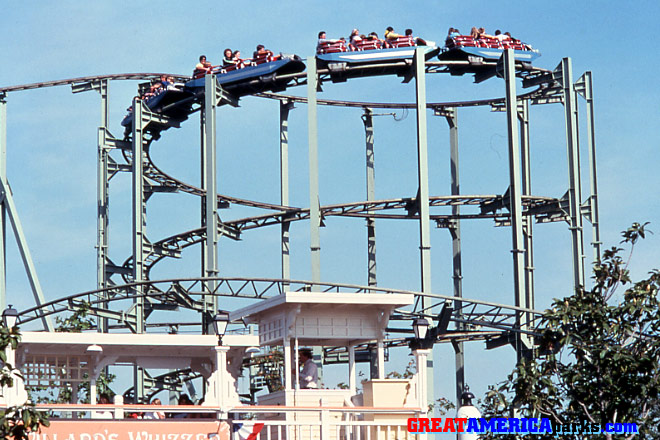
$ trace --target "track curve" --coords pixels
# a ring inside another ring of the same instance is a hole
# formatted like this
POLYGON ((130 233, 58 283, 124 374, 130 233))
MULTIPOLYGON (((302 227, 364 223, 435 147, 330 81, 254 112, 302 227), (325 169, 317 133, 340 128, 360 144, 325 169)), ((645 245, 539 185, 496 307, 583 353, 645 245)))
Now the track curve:
MULTIPOLYGON (((416 212, 416 201, 413 197, 372 201, 365 201, 321 206, 321 217, 341 216, 380 219, 418 219, 416 212), (407 210, 406 214, 383 214, 382 211, 407 210)), ((510 218, 507 213, 501 211, 506 208, 503 195, 461 195, 457 196, 430 196, 430 207, 455 206, 479 206, 484 212, 476 214, 461 214, 459 219, 470 219, 487 218, 503 220, 510 218)), ((283 223, 309 219, 310 209, 290 208, 285 210, 268 214, 221 222, 219 234, 236 239, 244 231, 283 223)), ((198 228, 165 238, 152 245, 159 251, 149 255, 145 261, 145 275, 147 279, 153 266, 166 257, 177 255, 185 248, 203 242, 206 236, 206 228, 198 228)), ((560 202, 557 198, 533 196, 523 196, 524 215, 534 215, 539 211, 560 211, 560 202)), ((436 215, 430 215, 431 220, 438 222, 445 221, 456 217, 452 215, 436 215)), ((124 262, 123 266, 129 273, 133 266, 132 255, 124 262)), ((123 275, 124 281, 129 282, 131 277, 123 275)))
MULTIPOLYGON (((467 298, 399 289, 341 283, 323 282, 315 283, 310 281, 269 278, 218 277, 214 278, 176 278, 128 284, 74 294, 19 312, 18 324, 23 325, 49 315, 55 315, 76 310, 84 302, 88 304, 90 314, 110 319, 130 329, 135 318, 131 310, 119 311, 112 309, 107 305, 142 297, 148 305, 160 304, 170 310, 175 306, 202 312, 205 300, 212 296, 264 300, 288 291, 309 291, 357 293, 411 294, 418 298, 425 297, 433 299, 434 304, 425 310, 414 306, 411 310, 397 309, 391 318, 393 322, 409 320, 421 316, 434 319, 444 304, 450 302, 454 308, 451 320, 465 325, 468 332, 473 331, 492 337, 491 332, 482 332, 483 327, 501 332, 510 332, 537 335, 537 328, 543 316, 540 311, 467 298), (519 329, 515 323, 524 317, 530 321, 530 330, 519 329), (216 281, 217 287, 213 292, 206 289, 210 281, 216 281)), ((391 328, 389 332, 396 332, 397 328, 391 328)), ((409 327, 400 331, 408 332, 409 327)))

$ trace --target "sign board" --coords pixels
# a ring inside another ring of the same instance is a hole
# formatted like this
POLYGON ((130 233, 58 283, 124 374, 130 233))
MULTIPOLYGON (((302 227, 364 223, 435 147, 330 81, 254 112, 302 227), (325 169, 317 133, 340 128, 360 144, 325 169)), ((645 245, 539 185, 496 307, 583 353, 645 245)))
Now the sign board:
POLYGON ((179 419, 181 420, 51 420, 49 427, 42 427, 39 433, 30 433, 29 440, 210 440, 230 440, 230 427, 227 422, 214 420, 179 419))

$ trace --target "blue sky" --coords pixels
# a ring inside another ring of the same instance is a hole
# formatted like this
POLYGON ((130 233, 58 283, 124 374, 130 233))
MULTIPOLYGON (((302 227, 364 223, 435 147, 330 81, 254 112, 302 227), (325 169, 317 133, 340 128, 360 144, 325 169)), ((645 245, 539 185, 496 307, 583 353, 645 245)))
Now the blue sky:
MULTIPOLYGON (((572 57, 575 77, 590 69, 594 77, 602 237, 607 246, 617 245, 620 231, 635 221, 650 221, 655 230, 660 218, 658 203, 659 91, 651 75, 658 67, 656 43, 648 31, 655 28, 660 4, 650 1, 623 3, 560 1, 544 5, 522 1, 408 2, 245 2, 240 4, 202 1, 184 5, 174 1, 59 2, 16 2, 4 10, 0 22, 3 44, 0 86, 109 73, 142 72, 190 73, 200 52, 217 64, 225 46, 249 54, 260 42, 275 51, 313 55, 316 33, 323 28, 330 37, 347 36, 354 26, 365 32, 412 27, 418 36, 442 42, 450 25, 466 32, 474 25, 508 31, 542 51, 536 65, 553 70, 563 57, 572 57)), ((101 116, 97 93, 72 94, 68 87, 13 93, 8 96, 8 176, 46 297, 51 299, 94 288, 96 228, 96 130, 101 116)), ((279 203, 277 103, 247 96, 238 109, 222 108, 219 112, 218 166, 219 192, 250 199, 279 203)), ((358 109, 319 109, 320 191, 322 204, 365 200, 363 130, 358 109)), ((505 115, 478 108, 459 111, 462 192, 466 194, 503 194, 508 184, 505 115)), ((481 220, 463 223, 464 267, 464 297, 512 303, 510 231, 481 220)), ((385 115, 375 119, 376 198, 413 196, 416 191, 415 114, 411 113, 401 123, 385 115)), ((560 104, 531 108, 533 193, 560 198, 567 188, 565 135, 560 104)), ((322 280, 366 284, 366 234, 363 220, 332 218, 322 232, 322 280)), ((377 222, 379 285, 419 290, 418 226, 414 221, 377 222)), ((536 226, 537 305, 541 308, 571 291, 570 236, 565 223, 536 226)), ((221 241, 220 262, 223 276, 279 276, 278 227, 246 232, 241 243, 221 241)), ((186 182, 198 183, 198 127, 195 116, 180 129, 165 133, 151 153, 160 167, 186 182)), ((148 236, 152 241, 198 226, 199 201, 192 195, 154 195, 148 207, 148 236)), ((401 84, 398 78, 375 78, 325 85, 322 98, 407 102, 414 100, 414 84, 401 84)), ((508 348, 486 352, 480 342, 468 346, 466 376, 478 396, 491 383, 504 379, 515 357, 508 348), (491 372, 480 371, 481 365, 497 365, 491 372)), ((291 204, 308 206, 306 107, 300 106, 290 114, 291 204)), ((436 102, 496 97, 504 95, 504 83, 496 78, 475 86, 470 77, 428 76, 428 100, 436 102)), ((130 177, 118 176, 111 185, 111 257, 121 263, 130 252, 130 177)), ((449 194, 448 133, 445 121, 429 115, 430 194, 449 194)), ((451 293, 451 242, 447 231, 432 229, 433 291, 444 294, 451 293)), ((8 296, 20 309, 34 305, 13 243, 8 251, 8 296)), ((309 224, 292 225, 292 278, 309 279, 309 224)), ((111 83, 111 133, 121 135, 120 121, 136 89, 136 82, 111 83)), ((453 396, 453 356, 449 346, 436 348, 437 394, 453 396)), ((152 278, 198 275, 198 249, 190 249, 182 260, 160 263, 152 278)), ((634 254, 632 272, 639 277, 659 263, 658 236, 652 236, 634 254)), ((223 220, 257 214, 251 209, 234 207, 221 213, 223 220)), ((585 192, 589 185, 583 168, 585 192)))

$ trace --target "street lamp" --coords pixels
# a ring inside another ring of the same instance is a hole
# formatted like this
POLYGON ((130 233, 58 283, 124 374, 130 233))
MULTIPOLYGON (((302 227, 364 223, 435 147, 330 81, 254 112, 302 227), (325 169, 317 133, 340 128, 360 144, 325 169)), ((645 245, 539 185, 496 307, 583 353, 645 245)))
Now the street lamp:
POLYGON ((222 345, 222 338, 226 332, 227 326, 229 322, 229 316, 228 312, 224 311, 218 311, 218 313, 214 316, 213 321, 213 325, 216 336, 218 336, 218 345, 222 345))
POLYGON ((18 311, 11 306, 13 305, 9 305, 8 308, 3 311, 2 315, 2 319, 5 327, 9 329, 13 328, 16 324, 18 317, 18 311))
POLYGON ((413 322, 413 328, 416 339, 421 340, 425 339, 427 335, 429 324, 428 320, 421 318, 416 318, 413 322))

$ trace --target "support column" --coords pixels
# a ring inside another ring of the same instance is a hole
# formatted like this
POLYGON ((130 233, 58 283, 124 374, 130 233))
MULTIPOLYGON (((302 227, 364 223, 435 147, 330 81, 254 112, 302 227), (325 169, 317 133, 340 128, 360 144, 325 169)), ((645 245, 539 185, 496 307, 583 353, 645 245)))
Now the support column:
POLYGON ((229 351, 229 347, 225 346, 215 346, 216 358, 216 369, 215 373, 216 389, 216 405, 221 408, 219 416, 226 411, 223 409, 226 408, 228 399, 227 378, 226 379, 227 372, 226 368, 227 362, 227 352, 229 351))
MULTIPOLYGON (((9 218, 28 279, 37 307, 46 303, 28 246, 8 182, 6 171, 6 102, 4 94, 0 94, 0 300, 2 307, 6 307, 6 219, 9 218)), ((53 323, 51 317, 42 315, 41 319, 45 331, 54 331, 53 323)))
MULTIPOLYGON (((425 55, 424 48, 416 48, 414 62, 415 70, 416 96, 417 126, 417 145, 418 179, 419 188, 417 201, 419 209, 420 243, 421 293, 432 293, 431 283, 430 224, 428 177, 427 131, 425 65, 425 55)), ((432 399, 434 395, 433 384, 433 354, 427 360, 427 378, 428 394, 432 399)), ((432 302, 429 297, 423 296, 422 301, 422 307, 425 312, 429 312, 432 302)))
POLYGON ((583 245, 583 233, 581 211, 581 202, 579 198, 580 181, 579 176, 579 161, 578 132, 576 116, 576 107, 572 70, 571 58, 564 58, 560 64, 566 123, 567 149, 569 181, 568 195, 569 199, 569 226, 572 236, 573 260, 574 286, 575 290, 584 285, 584 273, 583 260, 584 256, 583 245))
POLYGON ((418 349, 414 351, 415 359, 416 357, 417 372, 416 376, 417 382, 418 404, 421 410, 422 417, 425 417, 428 410, 428 404, 429 400, 427 392, 429 388, 428 384, 426 383, 428 375, 426 370, 427 368, 428 356, 432 354, 432 350, 426 349, 418 349))
MULTIPOLYGON (((205 229, 205 238, 202 257, 203 277, 212 278, 218 276, 218 243, 217 188, 216 123, 216 109, 217 105, 216 76, 208 73, 205 77, 205 97, 202 118, 202 183, 205 194, 202 201, 204 205, 203 210, 202 225, 205 229)), ((214 315, 218 308, 217 296, 213 295, 212 300, 213 305, 211 310, 206 309, 209 303, 205 294, 204 301, 205 312, 203 316, 208 318, 214 315)), ((205 282, 205 293, 214 293, 217 288, 217 281, 212 280, 205 282)), ((203 332, 209 332, 210 322, 203 322, 203 332)))
POLYGON ((590 174, 590 216, 592 227, 592 241, 594 262, 599 261, 601 253, 601 247, 599 219, 598 193, 595 136, 595 127, 592 72, 588 71, 583 74, 581 79, 584 87, 584 97, 586 101, 587 127, 588 155, 590 174))
MULTIPOLYGON (((98 90, 101 96, 101 124, 98 131, 98 150, 97 173, 97 289, 103 289, 108 287, 108 277, 107 270, 109 239, 108 233, 109 219, 109 199, 108 195, 109 183, 108 175, 109 155, 109 151, 106 147, 105 140, 109 122, 108 117, 109 112, 108 93, 108 79, 99 80, 98 86, 98 90)), ((108 327, 107 318, 98 316, 98 331, 105 333, 108 331, 108 327)), ((107 303, 103 301, 102 306, 107 309, 107 303)), ((106 293, 102 293, 103 297, 107 299, 106 293)))
MULTIPOLYGON (((8 183, 5 176, 5 180, 0 179, 0 194, 5 198, 2 201, 13 230, 15 238, 34 297, 36 306, 40 306, 46 303, 40 283, 34 265, 17 211, 8 183)), ((44 329, 50 332, 54 331, 53 323, 50 315, 42 315, 41 319, 44 329)))
MULTIPOLYGON (((371 201, 375 200, 375 167, 374 144, 374 135, 372 109, 365 108, 362 117, 365 129, 366 161, 366 189, 367 201, 371 201)), ((367 252, 368 286, 377 286, 376 257, 375 219, 371 217, 367 217, 366 221, 367 229, 367 252)), ((374 211, 367 211, 368 216, 372 215, 374 211)))
POLYGON ((92 404, 96 404, 97 402, 97 393, 98 391, 96 378, 91 378, 90 381, 90 392, 89 390, 90 402, 92 404))
MULTIPOLYGON (((289 193, 289 179, 288 124, 289 111, 293 108, 293 102, 287 101, 280 101, 280 187, 281 199, 280 204, 286 206, 290 206, 289 193)), ((282 221, 281 226, 281 267, 283 279, 290 279, 290 237, 289 232, 290 226, 290 222, 286 221, 282 221)))
MULTIPOLYGON (((7 308, 6 287, 6 208, 5 201, 0 202, 0 310, 4 310, 7 308)), ((6 166, 6 149, 7 145, 6 134, 6 98, 4 93, 0 93, 0 179, 3 183, 7 183, 6 166)))
MULTIPOLYGON (((461 246, 460 211, 460 205, 452 205, 452 222, 450 223, 449 230, 452 237, 453 295, 456 298, 462 298, 462 253, 461 246)), ((445 117, 449 126, 450 142, 450 162, 451 184, 451 195, 460 195, 459 159, 458 138, 458 125, 456 108, 447 108, 445 111, 445 117)), ((465 378, 464 365, 464 351, 463 342, 455 342, 453 346, 455 354, 456 398, 457 403, 460 403, 460 399, 464 389, 465 378)), ((462 301, 455 301, 454 308, 458 319, 462 316, 462 301)), ((457 323, 457 330, 460 331, 464 329, 463 323, 457 323)))
MULTIPOLYGON (((506 103, 508 138, 510 187, 509 186, 512 238, 513 267, 514 277, 514 294, 515 306, 524 307, 525 302, 524 281, 524 250, 521 193, 521 174, 518 125, 518 105, 516 91, 516 85, 514 53, 512 49, 506 49, 503 56, 506 90, 506 103)), ((527 344, 523 337, 519 337, 516 342, 516 350, 519 360, 527 344)), ((526 329, 526 317, 517 314, 516 326, 521 329, 526 329)))
POLYGON ((347 348, 348 354, 349 376, 349 390, 352 396, 356 394, 357 384, 356 368, 355 359, 355 346, 349 345, 347 348))
MULTIPOLYGON (((133 246, 133 281, 137 283, 144 281, 144 270, 146 231, 146 203, 144 191, 144 131, 143 104, 140 99, 134 97, 133 102, 132 140, 132 212, 133 246)), ((139 334, 144 332, 144 287, 139 285, 134 289, 137 296, 134 300, 134 308, 136 320, 135 332, 139 334)), ((144 399, 144 371, 136 365, 134 369, 134 377, 135 403, 140 402, 144 399)))
POLYGON ((377 340, 377 361, 378 379, 385 379, 385 362, 384 347, 384 343, 382 339, 377 340))
MULTIPOLYGON (((523 100, 518 107, 518 117, 520 124, 521 157, 522 169, 522 195, 527 196, 532 195, 531 174, 531 156, 529 130, 529 100, 523 100)), ((523 231, 525 246, 525 301, 524 308, 534 309, 535 300, 534 289, 534 273, 535 269, 534 264, 533 241, 533 216, 527 216, 523 218, 523 231)), ((531 320, 533 316, 527 316, 527 321, 531 320)))
MULTIPOLYGON (((307 87, 308 109, 308 140, 309 162, 309 183, 310 205, 310 240, 312 281, 317 283, 321 280, 320 271, 320 208, 318 174, 318 132, 317 109, 317 89, 318 81, 315 57, 307 57, 307 87)), ((311 290, 317 290, 319 286, 313 286, 311 290)))

